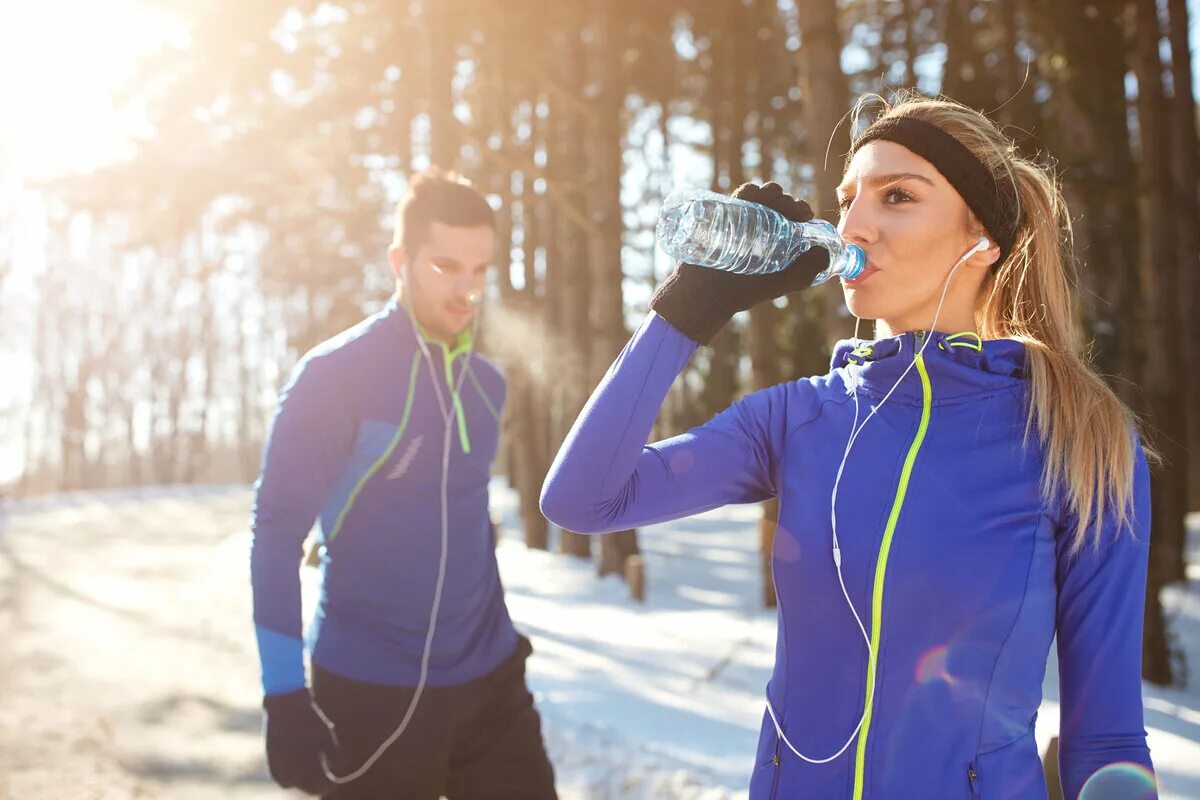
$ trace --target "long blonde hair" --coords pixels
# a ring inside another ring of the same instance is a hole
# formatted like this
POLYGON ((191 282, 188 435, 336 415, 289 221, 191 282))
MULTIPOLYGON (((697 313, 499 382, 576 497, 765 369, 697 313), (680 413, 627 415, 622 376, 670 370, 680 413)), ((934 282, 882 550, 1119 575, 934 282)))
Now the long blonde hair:
POLYGON ((988 168, 998 184, 1016 187, 1018 221, 1014 245, 1005 260, 991 269, 983 285, 976 313, 977 330, 984 339, 1010 338, 1026 346, 1030 387, 1025 439, 1035 430, 1045 457, 1040 489, 1047 502, 1062 501, 1075 520, 1069 550, 1075 554, 1089 542, 1098 547, 1101 542, 1101 518, 1111 512, 1119 530, 1129 527, 1132 504, 1137 418, 1092 368, 1085 347, 1077 301, 1073 229, 1058 177, 1044 167, 1017 154, 1014 144, 987 116, 954 101, 928 98, 910 91, 893 104, 875 95, 859 99, 850 119, 858 119, 864 102, 874 96, 884 106, 879 117, 914 117, 934 125, 958 140, 988 168))

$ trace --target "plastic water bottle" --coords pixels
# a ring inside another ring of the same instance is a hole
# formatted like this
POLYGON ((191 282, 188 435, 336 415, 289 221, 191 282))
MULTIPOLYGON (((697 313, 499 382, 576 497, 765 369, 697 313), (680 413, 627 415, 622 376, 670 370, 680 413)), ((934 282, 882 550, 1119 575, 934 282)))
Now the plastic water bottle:
POLYGON ((806 223, 796 222, 765 206, 700 189, 680 189, 670 194, 664 202, 656 228, 658 242, 664 251, 679 261, 741 274, 765 274, 784 269, 815 243, 830 252, 829 266, 811 282, 815 286, 835 277, 855 278, 866 268, 866 256, 860 247, 843 241, 833 225, 823 220, 813 220, 806 223))

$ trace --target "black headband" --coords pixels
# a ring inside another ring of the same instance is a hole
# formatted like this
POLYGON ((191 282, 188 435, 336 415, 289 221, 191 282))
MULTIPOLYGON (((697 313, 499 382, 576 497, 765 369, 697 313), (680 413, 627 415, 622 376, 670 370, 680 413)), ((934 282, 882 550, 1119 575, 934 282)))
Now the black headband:
POLYGON ((995 180, 988 168, 954 137, 932 124, 913 117, 890 117, 872 123, 853 144, 848 159, 867 143, 876 140, 887 140, 901 145, 931 163, 959 193, 1001 251, 996 267, 1007 258, 1015 242, 1017 223, 1017 203, 1011 184, 1002 185, 995 180))

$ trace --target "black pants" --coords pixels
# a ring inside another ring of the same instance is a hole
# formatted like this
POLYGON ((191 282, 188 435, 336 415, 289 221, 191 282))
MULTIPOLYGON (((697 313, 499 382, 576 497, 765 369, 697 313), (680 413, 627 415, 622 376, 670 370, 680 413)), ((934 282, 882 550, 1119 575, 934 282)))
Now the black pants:
MULTIPOLYGON (((533 650, 527 638, 521 637, 515 654, 489 674, 463 685, 425 688, 407 728, 364 775, 325 794, 326 800, 437 800, 444 795, 451 800, 556 800, 553 771, 543 744, 539 717, 525 682, 525 660, 533 650)), ((312 684, 316 701, 333 723, 345 763, 340 772, 358 769, 400 724, 415 690, 357 682, 314 667, 312 684)))

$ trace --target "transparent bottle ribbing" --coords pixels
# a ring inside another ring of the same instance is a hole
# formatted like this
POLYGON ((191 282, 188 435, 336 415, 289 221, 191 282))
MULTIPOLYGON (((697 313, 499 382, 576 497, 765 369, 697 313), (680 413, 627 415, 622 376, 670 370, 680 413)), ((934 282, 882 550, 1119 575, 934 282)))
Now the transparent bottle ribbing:
POLYGON ((656 230, 657 239, 663 250, 679 261, 741 274, 765 274, 783 269, 814 244, 824 248, 830 252, 829 266, 814 278, 813 286, 835 277, 855 278, 866 266, 865 254, 858 246, 843 242, 833 225, 823 220, 813 220, 807 223, 795 222, 762 205, 699 189, 681 189, 670 194, 663 203, 656 230))

